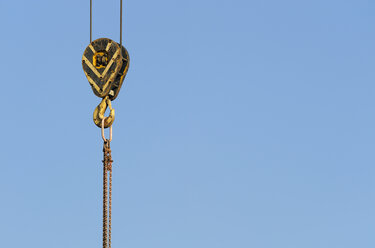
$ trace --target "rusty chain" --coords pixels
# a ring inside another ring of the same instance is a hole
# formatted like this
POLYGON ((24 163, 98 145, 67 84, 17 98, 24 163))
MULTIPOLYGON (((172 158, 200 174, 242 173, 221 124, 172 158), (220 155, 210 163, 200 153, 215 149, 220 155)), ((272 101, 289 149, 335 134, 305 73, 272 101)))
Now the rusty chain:
POLYGON ((103 203, 103 248, 111 248, 111 215, 112 207, 111 209, 112 201, 112 164, 113 162, 111 153, 110 142, 109 140, 105 140, 103 146, 103 203), (108 180, 108 174, 109 176, 109 183, 108 180))

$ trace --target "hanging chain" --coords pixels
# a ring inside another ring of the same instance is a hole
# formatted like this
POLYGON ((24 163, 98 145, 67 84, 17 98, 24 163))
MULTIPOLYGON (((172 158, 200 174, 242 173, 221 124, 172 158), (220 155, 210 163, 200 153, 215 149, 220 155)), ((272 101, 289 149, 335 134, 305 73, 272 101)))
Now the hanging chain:
POLYGON ((109 172, 109 209, 108 229, 108 247, 111 248, 111 220, 112 204, 112 168, 109 172))
POLYGON ((104 141, 103 150, 104 155, 103 158, 103 248, 111 248, 111 215, 112 207, 111 209, 112 201, 112 164, 113 162, 111 152, 110 143, 109 139, 104 141), (109 177, 109 183, 108 180, 108 175, 109 177))

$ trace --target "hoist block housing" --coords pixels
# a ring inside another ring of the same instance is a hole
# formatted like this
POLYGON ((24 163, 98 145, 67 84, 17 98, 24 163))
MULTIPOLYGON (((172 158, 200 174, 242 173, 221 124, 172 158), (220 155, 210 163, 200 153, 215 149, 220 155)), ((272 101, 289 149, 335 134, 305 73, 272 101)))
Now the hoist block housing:
POLYGON ((85 50, 82 59, 82 63, 83 69, 95 95, 102 98, 108 95, 122 67, 123 61, 122 53, 118 44, 110 39, 105 38, 101 38, 92 42, 85 50))

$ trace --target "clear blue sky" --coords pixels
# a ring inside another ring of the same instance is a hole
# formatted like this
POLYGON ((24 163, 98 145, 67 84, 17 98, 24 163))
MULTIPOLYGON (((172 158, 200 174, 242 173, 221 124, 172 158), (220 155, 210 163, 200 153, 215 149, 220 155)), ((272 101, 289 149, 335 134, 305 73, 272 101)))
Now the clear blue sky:
MULTIPOLYGON (((322 0, 308 1, 286 0, 230 0, 146 1, 124 1, 124 43, 130 53, 131 63, 125 85, 114 103, 116 118, 112 145, 114 161, 113 232, 113 248, 375 248, 375 83, 375 1, 366 0, 322 0)), ((89 1, 66 0, 10 1, 0 0, 1 54, 1 125, 0 236, 3 247, 73 248, 101 247, 101 176, 102 142, 99 129, 92 123, 92 113, 99 100, 92 92, 81 68, 81 56, 89 41, 89 1)), ((118 41, 118 0, 94 0, 94 38, 108 37, 118 41)))

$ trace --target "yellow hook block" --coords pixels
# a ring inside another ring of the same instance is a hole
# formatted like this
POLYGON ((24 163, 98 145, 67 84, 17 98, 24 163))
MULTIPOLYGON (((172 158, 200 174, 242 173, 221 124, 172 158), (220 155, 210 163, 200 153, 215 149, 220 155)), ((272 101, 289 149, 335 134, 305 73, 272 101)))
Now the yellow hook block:
POLYGON ((104 97, 101 102, 95 109, 93 115, 93 119, 95 124, 100 128, 102 127, 102 121, 104 118, 104 128, 108 128, 109 127, 113 124, 115 117, 115 111, 112 107, 111 102, 109 98, 109 96, 104 97), (107 117, 104 116, 104 115, 107 108, 108 106, 110 110, 109 116, 107 117))

